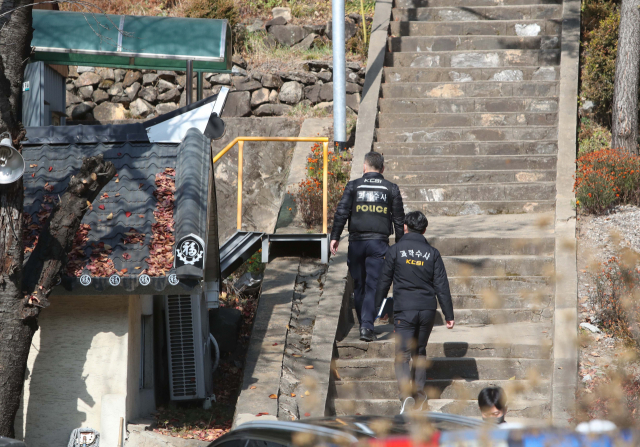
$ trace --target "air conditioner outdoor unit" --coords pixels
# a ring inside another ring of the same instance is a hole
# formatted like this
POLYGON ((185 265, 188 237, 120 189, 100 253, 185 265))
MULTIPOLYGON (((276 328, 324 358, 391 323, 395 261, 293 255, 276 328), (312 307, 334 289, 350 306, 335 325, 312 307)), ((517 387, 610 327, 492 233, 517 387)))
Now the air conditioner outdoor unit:
POLYGON ((170 388, 170 398, 175 401, 203 399, 212 395, 212 388, 211 351, 210 345, 208 311, 205 298, 202 293, 190 295, 173 295, 165 296, 165 303, 168 349, 170 388))

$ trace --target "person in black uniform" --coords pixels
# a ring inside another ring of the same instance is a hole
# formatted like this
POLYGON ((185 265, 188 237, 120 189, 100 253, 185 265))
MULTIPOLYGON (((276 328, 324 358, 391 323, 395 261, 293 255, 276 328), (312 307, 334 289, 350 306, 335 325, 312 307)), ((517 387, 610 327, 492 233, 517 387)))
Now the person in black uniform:
POLYGON ((360 339, 366 341, 374 341, 375 295, 379 275, 389 244, 389 235, 393 234, 395 228, 396 242, 403 238, 404 210, 399 187, 385 179, 382 174, 384 170, 384 157, 379 153, 372 151, 366 154, 364 162, 364 175, 359 179, 347 183, 335 214, 330 244, 331 254, 336 255, 339 244, 339 239, 346 223, 349 219, 349 243, 347 263, 354 285, 354 298, 356 311, 360 325, 360 339))
POLYGON ((451 330, 454 326, 454 313, 446 270, 439 251, 431 246, 423 236, 428 225, 427 217, 419 211, 408 212, 405 218, 404 230, 405 234, 401 241, 390 247, 386 254, 376 293, 376 308, 380 307, 393 282, 394 319, 396 342, 395 372, 398 382, 402 404, 401 413, 412 408, 421 410, 427 399, 424 389, 427 369, 426 346, 435 321, 437 305, 436 297, 444 314, 447 328, 451 330), (412 385, 409 361, 412 356, 414 361, 414 376, 412 385))

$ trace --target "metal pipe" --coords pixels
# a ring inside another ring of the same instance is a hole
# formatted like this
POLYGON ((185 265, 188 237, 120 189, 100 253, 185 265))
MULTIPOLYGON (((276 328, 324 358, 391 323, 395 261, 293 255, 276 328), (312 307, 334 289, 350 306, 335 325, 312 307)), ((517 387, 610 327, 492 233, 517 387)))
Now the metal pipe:
POLYGON ((119 431, 118 438, 117 447, 122 447, 123 429, 124 422, 124 418, 122 417, 120 417, 119 426, 119 431))
POLYGON ((193 60, 187 60, 186 74, 185 85, 186 105, 190 105, 192 102, 192 97, 193 91, 192 93, 193 70, 193 60))
POLYGON ((199 101, 203 99, 203 73, 199 71, 196 73, 197 81, 197 101, 199 101))
POLYGON ((239 149, 238 156, 238 192, 237 223, 237 230, 241 230, 242 224, 242 201, 243 179, 243 151, 244 141, 238 141, 238 148, 239 149))
POLYGON ((328 225, 327 224, 328 193, 328 142, 323 142, 323 210, 322 233, 327 234, 328 225))
POLYGON ((342 148, 346 142, 346 77, 345 44, 345 7, 344 0, 332 0, 332 41, 333 63, 333 107, 334 129, 334 141, 337 147, 342 148))
POLYGON ((291 142, 328 142, 328 137, 237 137, 232 141, 213 157, 212 161, 214 164, 236 144, 241 141, 268 141, 291 142))

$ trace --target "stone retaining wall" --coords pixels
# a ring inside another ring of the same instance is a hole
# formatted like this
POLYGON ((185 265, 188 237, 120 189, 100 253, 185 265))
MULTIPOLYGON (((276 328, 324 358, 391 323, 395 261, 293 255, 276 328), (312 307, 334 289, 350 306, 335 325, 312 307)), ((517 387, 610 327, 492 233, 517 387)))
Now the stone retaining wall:
MULTIPOLYGON (((184 72, 145 70, 130 70, 71 66, 66 85, 66 112, 69 119, 105 122, 117 120, 147 118, 166 113, 186 105, 186 77, 184 72)), ((203 97, 208 97, 219 92, 223 85, 231 89, 222 117, 267 116, 280 116, 289 114, 294 107, 301 104, 318 109, 326 109, 330 114, 333 106, 332 65, 331 61, 307 61, 301 64, 299 71, 276 73, 248 72, 246 62, 240 57, 234 56, 233 74, 206 73, 203 77, 203 97)), ((347 62, 347 106, 357 114, 366 70, 358 63, 347 62)), ((196 93, 196 76, 192 79, 194 102, 196 93)))

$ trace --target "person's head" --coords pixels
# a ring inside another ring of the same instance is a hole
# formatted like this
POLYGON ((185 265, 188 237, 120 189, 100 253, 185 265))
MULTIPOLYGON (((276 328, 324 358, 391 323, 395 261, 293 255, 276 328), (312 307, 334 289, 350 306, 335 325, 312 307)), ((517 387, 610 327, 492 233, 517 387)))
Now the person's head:
POLYGON ((371 172, 383 173, 384 169, 384 159, 383 155, 379 153, 374 151, 370 151, 365 155, 364 162, 364 173, 371 172))
POLYGON ((413 233, 424 234, 428 225, 428 221, 426 217, 422 212, 418 211, 413 211, 405 214, 404 232, 407 233, 411 232, 413 233))
POLYGON ((487 387, 482 389, 478 396, 478 404, 484 421, 492 421, 498 423, 503 423, 507 410, 506 396, 504 390, 500 387, 487 387))

